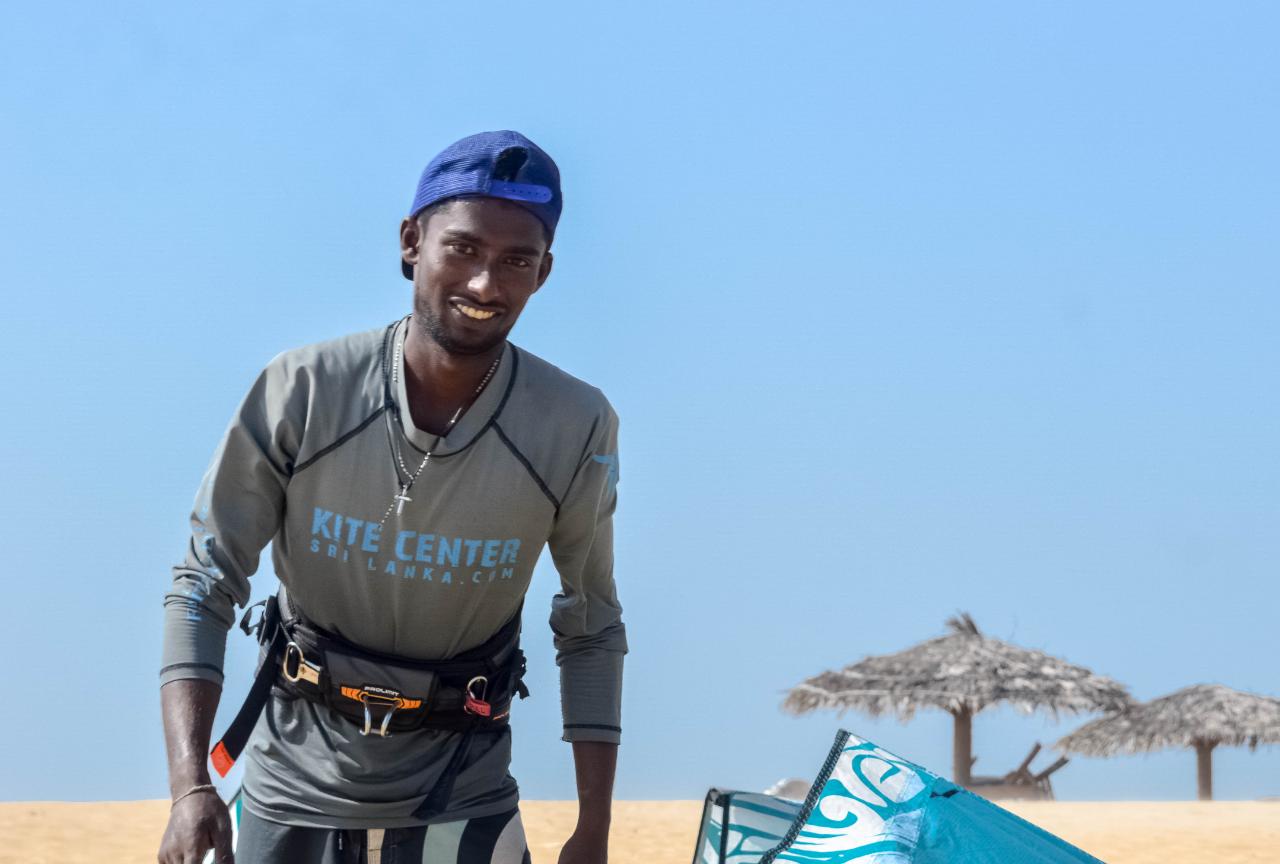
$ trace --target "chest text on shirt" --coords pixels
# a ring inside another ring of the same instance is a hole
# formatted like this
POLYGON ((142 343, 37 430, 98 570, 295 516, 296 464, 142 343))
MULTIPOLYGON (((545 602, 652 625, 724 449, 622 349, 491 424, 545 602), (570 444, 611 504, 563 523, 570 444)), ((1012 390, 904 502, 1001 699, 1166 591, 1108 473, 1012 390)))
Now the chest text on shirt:
POLYGON ((362 570, 445 584, 463 583, 480 584, 514 577, 521 542, 519 538, 487 539, 452 537, 404 529, 383 537, 383 525, 316 506, 313 513, 309 551, 313 554, 351 564, 362 570))

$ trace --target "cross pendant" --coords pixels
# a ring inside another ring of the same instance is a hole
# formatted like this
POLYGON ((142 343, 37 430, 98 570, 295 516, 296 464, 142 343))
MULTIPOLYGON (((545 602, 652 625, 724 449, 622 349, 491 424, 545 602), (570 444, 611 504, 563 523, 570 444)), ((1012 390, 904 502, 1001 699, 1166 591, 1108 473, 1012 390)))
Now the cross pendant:
POLYGON ((396 513, 399 515, 403 512, 404 504, 413 500, 411 497, 407 496, 407 487, 401 489, 400 493, 394 496, 397 503, 396 513))

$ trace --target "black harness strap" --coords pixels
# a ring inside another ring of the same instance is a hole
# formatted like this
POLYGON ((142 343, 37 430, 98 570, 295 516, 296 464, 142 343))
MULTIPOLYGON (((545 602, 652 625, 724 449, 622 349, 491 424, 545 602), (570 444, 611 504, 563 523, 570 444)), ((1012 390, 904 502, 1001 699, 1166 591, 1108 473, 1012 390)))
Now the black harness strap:
POLYGON ((263 602, 263 615, 255 628, 248 624, 254 607, 248 608, 239 626, 248 634, 257 628, 259 641, 266 644, 267 648, 245 701, 222 737, 211 752, 212 764, 220 776, 225 777, 243 751, 250 735, 270 696, 271 688, 276 679, 285 643, 284 631, 280 626, 277 600, 274 596, 263 602))
POLYGON ((464 733, 439 779, 420 805, 411 815, 415 818, 430 819, 442 814, 448 805, 457 778, 470 749, 476 730, 472 728, 464 733))

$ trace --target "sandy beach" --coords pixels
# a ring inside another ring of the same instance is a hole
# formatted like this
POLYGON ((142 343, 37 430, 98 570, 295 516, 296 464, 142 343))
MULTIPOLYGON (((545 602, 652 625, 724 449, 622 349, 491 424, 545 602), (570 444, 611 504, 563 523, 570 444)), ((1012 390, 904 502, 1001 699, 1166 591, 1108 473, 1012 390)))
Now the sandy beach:
MULTIPOLYGON (((1280 802, 1101 802, 1015 803, 1008 808, 1112 864, 1280 864, 1280 802)), ((96 803, 2 803, 0 809, 0 864, 121 864, 152 861, 167 814, 167 801, 96 803)), ((701 801, 624 801, 616 802, 611 851, 611 864, 686 864, 691 860, 701 801)), ((522 805, 534 862, 555 864, 557 850, 572 826, 576 808, 572 802, 526 801, 522 805)))

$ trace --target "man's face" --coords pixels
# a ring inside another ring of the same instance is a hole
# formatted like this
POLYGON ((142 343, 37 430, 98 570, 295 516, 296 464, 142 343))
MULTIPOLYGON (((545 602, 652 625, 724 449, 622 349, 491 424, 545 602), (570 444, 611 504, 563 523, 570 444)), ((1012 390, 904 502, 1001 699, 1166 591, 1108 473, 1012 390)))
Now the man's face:
POLYGON ((452 354, 479 354, 503 343, 529 298, 548 277, 553 259, 547 248, 546 233, 539 219, 518 205, 501 199, 479 197, 448 200, 424 219, 407 218, 401 226, 402 259, 414 268, 414 317, 436 343, 452 354))

